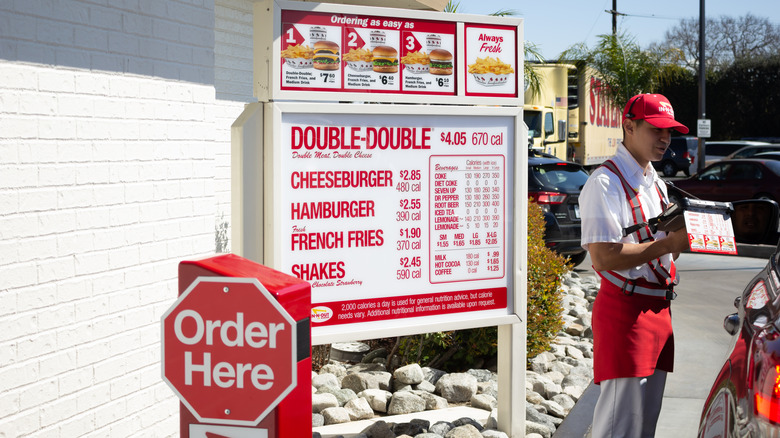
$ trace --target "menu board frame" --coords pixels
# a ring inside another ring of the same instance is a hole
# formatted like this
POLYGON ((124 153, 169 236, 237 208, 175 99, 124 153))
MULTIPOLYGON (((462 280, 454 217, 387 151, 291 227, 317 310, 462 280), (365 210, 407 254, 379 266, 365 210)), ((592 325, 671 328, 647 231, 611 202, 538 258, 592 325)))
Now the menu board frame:
POLYGON ((260 102, 287 100, 399 103, 477 104, 519 106, 523 104, 522 52, 523 19, 426 11, 404 10, 402 18, 398 9, 336 4, 264 0, 255 3, 254 24, 255 75, 254 92, 260 102), (355 30, 362 30, 363 48, 375 49, 378 44, 396 46, 398 50, 394 57, 399 66, 388 74, 372 68, 370 63, 349 64, 343 58, 356 36, 355 30), (327 39, 336 40, 338 64, 312 66, 312 61, 283 60, 282 53, 289 45, 287 41, 294 41, 313 50, 313 42, 327 39), (433 59, 432 50, 438 43, 452 52, 452 72, 431 71, 416 72, 402 62, 402 57, 414 47, 415 52, 426 52, 433 59), (483 60, 499 63, 506 68, 499 74, 485 73, 483 60), (453 33, 431 34, 435 40, 423 42, 427 29, 451 29, 453 33), (372 26, 376 26, 378 36, 368 35, 372 26), (298 28, 292 30, 290 21, 303 20, 294 23, 298 28), (484 25, 485 33, 474 32, 484 25), (413 36, 415 24, 420 31, 413 36), (466 40, 467 32, 474 40, 466 40), (365 69, 358 73, 355 68, 365 69))
MULTIPOLYGON (((262 212, 265 233, 263 263, 278 270, 285 270, 281 265, 289 246, 291 231, 287 229, 291 206, 285 192, 291 189, 290 175, 285 167, 291 153, 290 133, 285 134, 283 126, 288 118, 303 118, 326 123, 329 118, 335 117, 339 120, 355 120, 356 126, 365 118, 386 119, 405 117, 420 120, 424 126, 426 118, 450 118, 461 121, 458 125, 480 126, 494 124, 496 119, 511 132, 512 144, 507 145, 511 159, 503 165, 508 169, 526 169, 517 164, 527 162, 527 153, 521 140, 525 135, 521 108, 437 106, 435 114, 431 114, 430 106, 404 106, 356 104, 311 104, 291 102, 265 104, 266 118, 273 126, 272 132, 261 152, 255 151, 253 156, 262 156, 262 186, 253 188, 254 193, 263 193, 262 208, 245 205, 245 212, 262 212)), ((353 322, 321 326, 312 320, 312 343, 317 344, 353 340, 357 331, 365 338, 381 337, 390 331, 397 335, 405 335, 517 323, 525 316, 526 276, 527 256, 526 252, 527 178, 525 174, 512 174, 506 183, 505 208, 510 219, 506 223, 505 257, 501 258, 503 278, 499 281, 506 291, 506 296, 496 300, 505 303, 504 307, 485 310, 463 310, 447 313, 409 317, 397 316, 387 319, 376 318, 367 322, 353 322)), ((461 280, 438 282, 433 290, 417 289, 399 292, 388 298, 433 296, 442 291, 452 294, 458 291, 475 290, 474 281, 461 280)), ((386 230, 385 243, 395 245, 397 240, 386 230)), ((380 226, 390 218, 371 218, 380 226)), ((424 198, 420 208, 426 211, 431 204, 424 198)), ((313 290, 312 305, 322 300, 313 290)), ((394 169, 394 181, 400 181, 399 169, 394 169)), ((372 295, 367 301, 378 302, 379 297, 372 295)), ((246 217, 242 220, 257 222, 259 218, 246 217)), ((257 241, 242 243, 245 247, 255 245, 257 241)), ((427 240, 421 248, 427 252, 427 240)), ((317 162, 312 169, 321 169, 317 162)), ((429 216, 427 210, 422 217, 429 216)), ((342 252, 351 250, 343 247, 342 252)), ((435 155, 440 156, 441 149, 435 155)))

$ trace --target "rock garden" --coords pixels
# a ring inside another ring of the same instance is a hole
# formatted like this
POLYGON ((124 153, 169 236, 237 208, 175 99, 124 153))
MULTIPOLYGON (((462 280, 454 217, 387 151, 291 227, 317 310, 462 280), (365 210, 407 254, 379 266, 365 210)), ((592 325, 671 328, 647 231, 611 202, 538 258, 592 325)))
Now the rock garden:
MULTIPOLYGON (((357 363, 332 360, 312 374, 313 437, 321 437, 318 427, 364 420, 374 420, 358 434, 343 437, 390 438, 499 438, 508 436, 497 430, 496 406, 499 389, 495 369, 470 369, 464 372, 447 372, 413 363, 388 372, 383 355, 372 352, 367 357, 380 356, 357 363), (446 409, 455 406, 468 406, 486 411, 487 421, 466 417, 453 421, 432 421, 421 418, 400 422, 393 420, 394 416, 446 409)), ((563 327, 552 341, 549 349, 530 359, 526 375, 526 438, 551 438, 592 380, 592 352, 591 309, 598 287, 597 277, 592 274, 580 277, 576 272, 567 273, 561 286, 563 327)))

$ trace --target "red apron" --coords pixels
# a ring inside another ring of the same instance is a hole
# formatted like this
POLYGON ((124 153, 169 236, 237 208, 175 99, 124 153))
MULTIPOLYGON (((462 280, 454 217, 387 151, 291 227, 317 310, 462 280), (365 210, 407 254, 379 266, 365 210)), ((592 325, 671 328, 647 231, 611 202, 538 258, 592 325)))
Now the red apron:
POLYGON ((598 384, 603 380, 626 377, 645 377, 653 374, 655 368, 672 373, 674 360, 674 341, 671 320, 670 301, 663 298, 637 294, 627 295, 617 286, 608 281, 602 279, 601 286, 594 305, 592 316, 592 327, 594 338, 594 382, 598 384))

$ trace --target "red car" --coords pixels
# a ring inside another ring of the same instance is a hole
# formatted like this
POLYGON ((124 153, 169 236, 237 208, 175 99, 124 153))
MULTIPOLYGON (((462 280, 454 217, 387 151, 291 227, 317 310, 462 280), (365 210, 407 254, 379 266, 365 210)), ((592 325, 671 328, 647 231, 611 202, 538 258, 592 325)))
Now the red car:
MULTIPOLYGON (((780 267, 780 245, 778 245, 766 266, 747 286, 734 302, 738 312, 726 317, 724 327, 734 338, 731 350, 711 389, 703 409, 698 434, 698 438, 780 437, 780 267)), ((778 208, 776 203, 769 201, 743 201, 734 203, 735 210, 732 219, 738 244, 747 240, 756 243, 777 245, 778 237, 778 208), (740 236, 740 229, 755 232, 756 236, 740 236), (762 214, 754 216, 757 208, 763 210, 762 214)))
POLYGON ((780 200, 780 161, 759 159, 735 159, 717 162, 707 167, 701 172, 689 178, 673 182, 669 190, 669 195, 672 200, 690 196, 684 193, 686 192, 700 199, 729 202, 747 199, 759 199, 780 200))

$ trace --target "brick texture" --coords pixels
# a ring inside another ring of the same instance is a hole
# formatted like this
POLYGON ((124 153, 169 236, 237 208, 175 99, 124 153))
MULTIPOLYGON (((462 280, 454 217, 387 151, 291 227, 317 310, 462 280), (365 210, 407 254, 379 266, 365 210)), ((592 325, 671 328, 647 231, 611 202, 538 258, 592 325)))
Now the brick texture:
POLYGON ((178 401, 160 377, 160 316, 177 298, 177 262, 210 255, 215 252, 215 228, 230 221, 230 126, 252 97, 252 0, 138 0, 116 1, 78 0, 0 1, 0 431, 2 436, 178 436, 178 401))

